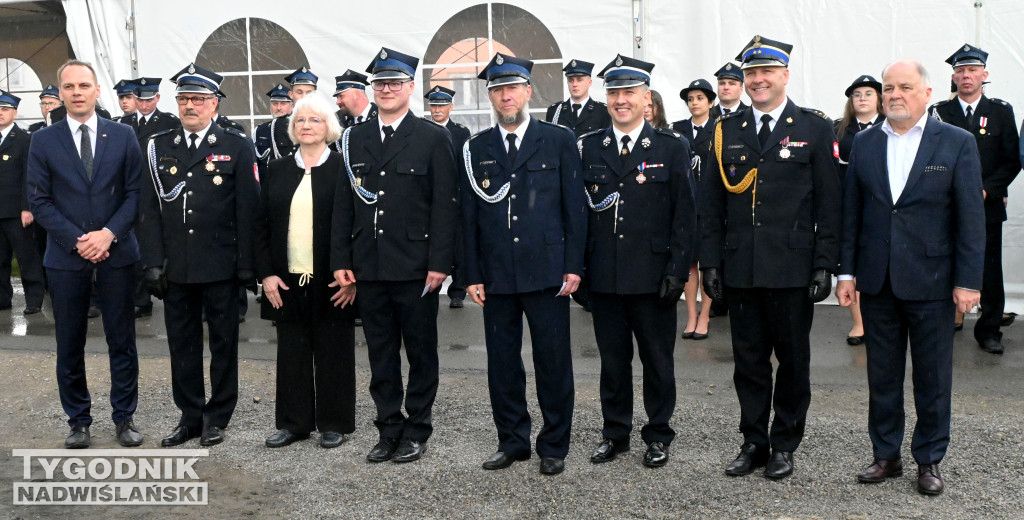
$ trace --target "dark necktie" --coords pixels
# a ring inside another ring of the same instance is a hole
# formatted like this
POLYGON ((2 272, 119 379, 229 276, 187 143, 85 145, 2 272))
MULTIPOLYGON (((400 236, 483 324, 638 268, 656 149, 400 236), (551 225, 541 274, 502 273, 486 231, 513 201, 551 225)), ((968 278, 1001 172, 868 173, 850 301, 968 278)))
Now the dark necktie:
POLYGON ((80 127, 81 136, 80 145, 80 154, 89 180, 91 180, 93 173, 93 153, 89 131, 87 125, 83 124, 80 127))
POLYGON ((387 126, 383 126, 382 131, 384 135, 383 142, 383 148, 386 150, 392 139, 394 133, 394 129, 389 125, 385 125, 387 126))
POLYGON ((517 137, 515 133, 510 133, 506 136, 506 140, 508 143, 508 155, 510 163, 514 166, 514 165, 518 151, 516 144, 517 137))
POLYGON ((873 124, 870 122, 865 123, 863 122, 858 122, 859 128, 860 130, 864 130, 870 127, 873 124))
POLYGON ((769 114, 763 114, 761 118, 762 123, 761 128, 758 132, 758 137, 762 150, 764 150, 770 134, 771 133, 770 122, 772 120, 772 116, 769 114))
POLYGON ((965 128, 969 131, 973 131, 974 126, 973 111, 971 106, 968 106, 966 110, 966 124, 965 128))
POLYGON ((723 114, 729 114, 731 111, 731 109, 727 108, 722 108, 723 114))
POLYGON ((143 129, 146 123, 146 119, 145 116, 141 115, 140 114, 138 127, 140 131, 143 129))
POLYGON ((356 124, 358 124, 362 122, 363 120, 363 116, 361 115, 356 118, 356 124))
POLYGON ((573 103, 572 105, 573 113, 574 117, 578 119, 582 105, 578 103, 573 103))
POLYGON ((694 138, 696 138, 698 136, 702 129, 702 125, 700 126, 695 126, 693 127, 694 133, 694 138))
POLYGON ((199 136, 195 133, 191 133, 189 137, 190 142, 189 147, 190 154, 194 155, 197 149, 197 141, 199 136))
POLYGON ((629 135, 624 135, 621 139, 622 145, 620 151, 620 159, 623 164, 625 163, 628 157, 630 152, 628 144, 631 139, 629 135))

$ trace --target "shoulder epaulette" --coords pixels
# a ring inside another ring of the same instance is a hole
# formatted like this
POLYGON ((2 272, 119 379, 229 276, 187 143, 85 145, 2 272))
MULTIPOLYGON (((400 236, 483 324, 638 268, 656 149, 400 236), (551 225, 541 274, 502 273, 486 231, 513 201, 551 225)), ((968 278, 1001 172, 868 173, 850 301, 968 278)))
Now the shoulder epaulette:
POLYGON ((489 132, 495 128, 493 127, 487 127, 474 134, 473 133, 467 141, 467 142, 485 134, 489 132))
POLYGON ((804 107, 800 107, 802 111, 816 115, 820 117, 831 124, 832 122, 831 118, 823 112, 817 109, 813 108, 804 107))
POLYGON ((731 112, 727 114, 722 115, 719 117, 719 121, 729 120, 727 119, 733 118, 741 114, 745 113, 745 109, 739 109, 731 112))
POLYGON ((232 127, 221 127, 225 132, 234 135, 247 139, 247 136, 242 132, 232 127))
POLYGON ((579 136, 578 141, 582 142, 586 138, 590 137, 604 133, 608 129, 602 128, 587 132, 579 136))
POLYGON ((952 100, 942 100, 935 103, 931 105, 931 108, 937 108, 943 106, 947 104, 952 100))
POLYGON ((994 103, 1000 104, 1005 106, 1009 106, 1011 105, 1007 102, 1003 100, 996 98, 990 98, 990 100, 994 103))
POLYGON ((467 128, 465 125, 455 122, 453 122, 456 127, 463 128, 468 130, 468 126, 467 128))
POLYGON ((158 132, 152 135, 151 135, 149 139, 153 139, 155 138, 166 134, 175 132, 178 129, 166 129, 158 132))
POLYGON ((682 134, 673 130, 669 128, 655 128, 655 132, 659 134, 670 136, 678 139, 682 139, 682 134))

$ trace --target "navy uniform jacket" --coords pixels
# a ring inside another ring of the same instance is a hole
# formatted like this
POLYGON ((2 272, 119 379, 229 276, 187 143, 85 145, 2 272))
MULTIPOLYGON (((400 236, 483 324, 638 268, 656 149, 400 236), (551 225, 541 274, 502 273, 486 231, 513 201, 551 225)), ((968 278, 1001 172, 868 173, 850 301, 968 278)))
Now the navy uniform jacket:
POLYGON ((601 102, 596 101, 591 97, 585 105, 581 107, 580 114, 577 119, 573 114, 571 99, 553 104, 547 108, 545 120, 571 129, 577 137, 595 130, 607 128, 611 125, 611 120, 607 105, 601 102), (552 121, 557 110, 559 113, 558 121, 552 121), (557 109, 561 105, 561 111, 557 109))
POLYGON ((293 153, 297 145, 292 142, 288 134, 288 127, 290 124, 290 114, 286 114, 278 117, 270 121, 270 133, 271 137, 270 148, 270 153, 267 159, 267 163, 293 153))
POLYGON ((36 222, 47 232, 47 245, 42 265, 49 268, 78 271, 94 265, 75 252, 78 236, 107 227, 117 240, 110 245, 108 263, 115 268, 127 266, 139 261, 139 247, 133 230, 140 199, 140 172, 144 167, 144 161, 134 134, 128 127, 99 117, 97 127, 92 179, 88 177, 76 146, 67 120, 63 119, 33 135, 30 143, 27 179, 27 190, 30 207, 36 222))
POLYGON ((348 152, 345 158, 352 173, 351 179, 347 170, 337 178, 332 236, 331 270, 353 270, 357 281, 408 281, 426 278, 428 270, 448 274, 453 264, 455 233, 457 221, 456 177, 457 173, 451 141, 446 129, 408 113, 397 128, 386 151, 383 147, 378 119, 374 118, 348 129, 348 152), (375 204, 365 204, 355 187, 377 196, 375 204))
POLYGON ((799 107, 787 99, 787 104, 768 139, 765 150, 761 151, 752 109, 730 114, 720 119, 722 133, 721 170, 714 143, 705 178, 706 195, 700 255, 701 268, 724 268, 724 285, 736 288, 790 288, 806 286, 814 270, 824 269, 835 274, 837 269, 841 192, 835 154, 837 148, 829 119, 818 111, 799 107), (727 192, 722 176, 732 185, 737 185, 754 168, 758 168, 756 180, 741 194, 727 192))
POLYGON ((463 125, 455 122, 449 119, 445 126, 451 135, 455 151, 457 155, 460 155, 463 148, 464 143, 469 140, 471 133, 469 129, 463 125))
POLYGON ((216 119, 216 124, 222 128, 230 128, 235 130, 239 133, 244 137, 245 135, 245 130, 243 126, 236 122, 223 115, 219 115, 216 119))
POLYGON ((254 145, 256 150, 257 158, 261 173, 261 177, 271 159, 271 121, 267 121, 257 126, 254 132, 254 145))
POLYGON ((176 115, 170 113, 162 112, 156 108, 147 119, 145 126, 140 130, 138 126, 139 111, 124 117, 119 122, 130 126, 135 131, 144 153, 145 153, 149 138, 159 133, 176 129, 181 127, 181 123, 179 119, 176 115))
POLYGON ((11 127, 10 131, 7 136, 0 144, 0 218, 20 218, 21 211, 29 211, 26 187, 26 175, 28 163, 28 155, 31 138, 29 133, 21 128, 15 123, 11 127))
POLYGON ((699 186, 704 172, 708 171, 708 162, 710 158, 710 149, 714 131, 715 119, 709 117, 695 139, 693 133, 692 119, 686 119, 672 123, 671 129, 687 140, 692 156, 700 158, 698 162, 694 163, 696 166, 692 170, 692 175, 699 186))
MULTIPOLYGON (((717 104, 710 108, 710 121, 713 123, 723 116, 721 104, 717 104)), ((730 114, 748 109, 750 106, 740 101, 738 105, 730 112, 730 114)))
MULTIPOLYGON (((982 95, 974 115, 975 122, 973 131, 981 161, 982 182, 987 195, 984 203, 986 220, 993 223, 1005 221, 1007 217, 1002 199, 1007 196, 1008 187, 1020 171, 1019 144, 1016 124, 1012 107, 1004 101, 982 95), (987 118, 983 128, 981 118, 987 118)), ((939 102, 929 107, 929 114, 937 117, 942 121, 960 128, 966 128, 966 117, 957 97, 952 100, 939 102)))
POLYGON ((487 294, 515 294, 560 287, 565 274, 583 275, 587 214, 584 187, 580 170, 580 158, 573 133, 566 129, 531 118, 514 164, 510 164, 504 141, 497 126, 482 131, 469 140, 471 175, 460 155, 464 232, 466 285, 484 284, 487 294), (487 196, 496 196, 507 182, 510 188, 501 200, 493 203, 485 201, 477 190, 487 196))
MULTIPOLYGON (((855 119, 848 125, 842 138, 838 139, 838 130, 841 123, 842 119, 833 120, 833 130, 838 140, 839 146, 839 171, 841 180, 845 178, 845 174, 852 150, 855 136, 860 132, 859 122, 855 119)), ((885 119, 884 114, 878 114, 872 123, 872 127, 880 125, 885 119)))
POLYGON ((620 146, 611 128, 585 135, 580 141, 585 189, 590 201, 589 219, 587 228, 586 267, 590 290, 603 293, 626 294, 657 293, 662 279, 669 274, 686 281, 692 261, 696 224, 693 180, 690 173, 691 155, 687 142, 670 130, 656 130, 646 122, 624 165, 619 156, 620 146), (600 209, 601 202, 616 193, 618 198, 604 209, 600 209))
POLYGON ((982 286, 985 240, 981 170, 976 144, 968 132, 929 118, 926 123, 919 149, 901 196, 893 202, 887 171, 887 134, 879 128, 872 127, 858 134, 846 176, 844 188, 841 274, 856 275, 858 291, 876 295, 882 288, 887 272, 894 295, 903 300, 948 300, 955 286, 978 291, 982 286))
POLYGON ((214 123, 200 143, 195 154, 190 156, 187 138, 182 128, 156 135, 150 140, 154 144, 152 153, 147 150, 146 179, 140 204, 140 220, 138 225, 144 267, 163 267, 168 280, 174 283, 207 283, 235 279, 238 270, 254 270, 252 224, 255 219, 259 188, 255 177, 256 163, 252 142, 234 130, 221 128, 214 123), (158 198, 158 187, 167 197, 158 198), (175 189, 179 190, 176 196, 170 196, 175 189))

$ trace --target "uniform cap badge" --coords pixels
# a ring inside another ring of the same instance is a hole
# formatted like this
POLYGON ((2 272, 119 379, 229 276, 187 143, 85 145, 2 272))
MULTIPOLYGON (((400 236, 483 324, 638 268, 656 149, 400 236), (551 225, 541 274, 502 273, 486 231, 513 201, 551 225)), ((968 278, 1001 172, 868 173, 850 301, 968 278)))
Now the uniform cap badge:
POLYGON ((969 51, 970 49, 969 45, 964 44, 966 45, 964 46, 963 51, 969 51))
POLYGON ((212 178, 214 184, 218 186, 222 184, 223 182, 223 178, 219 175, 217 175, 212 178))
POLYGON ((623 62, 621 55, 620 54, 617 58, 615 62, 616 66, 622 66, 623 62))
POLYGON ((501 65, 504 63, 504 60, 502 56, 500 55, 499 54, 496 58, 495 63, 500 66, 501 65))
POLYGON ((146 84, 146 80, 145 78, 141 78, 140 80, 140 84, 144 85, 146 84))
POLYGON ((728 63, 725 68, 727 69, 725 70, 731 70, 732 68, 732 64, 730 63, 728 63))
POLYGON ((440 92, 440 88, 439 86, 435 86, 435 87, 433 91, 433 92, 438 93, 436 92, 440 92))
POLYGON ((191 73, 195 73, 196 69, 195 70, 194 64, 190 64, 189 69, 188 67, 188 71, 191 75, 191 73))
POLYGON ((387 59, 387 53, 386 51, 382 49, 380 55, 380 59, 387 59))
POLYGON ((574 58, 570 63, 570 66, 575 67, 577 66, 577 62, 574 58))
POLYGON ((307 69, 304 65, 304 67, 302 67, 301 72, 305 73, 309 71, 307 69))

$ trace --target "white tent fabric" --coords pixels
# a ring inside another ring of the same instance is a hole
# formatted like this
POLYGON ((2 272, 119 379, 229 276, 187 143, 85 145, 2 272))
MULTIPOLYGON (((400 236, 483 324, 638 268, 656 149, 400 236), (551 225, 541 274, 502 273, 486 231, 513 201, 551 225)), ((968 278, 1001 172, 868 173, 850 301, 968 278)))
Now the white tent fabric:
MULTIPOLYGON (((814 107, 838 118, 845 102, 842 92, 855 77, 867 73, 879 77, 884 64, 899 57, 919 58, 931 72, 934 102, 948 97, 950 68, 943 61, 966 41, 990 51, 988 96, 1002 98, 1017 107, 1018 122, 1024 106, 1024 40, 1024 2, 1017 0, 965 0, 824 2, 820 0, 722 0, 715 2, 688 0, 577 1, 523 0, 511 2, 540 19, 554 35, 564 59, 579 58, 597 63, 600 68, 618 53, 633 54, 656 64, 652 87, 662 92, 670 121, 689 117, 677 91, 697 77, 712 78, 713 72, 736 55, 755 33, 793 44, 789 95, 798 105, 814 107), (641 28, 639 47, 634 40, 634 28, 641 28)), ((429 6, 417 0, 393 0, 381 4, 326 1, 309 2, 284 10, 276 0, 225 1, 183 0, 171 2, 148 0, 137 2, 138 75, 168 77, 195 58, 206 38, 220 25, 241 17, 267 18, 287 29, 305 50, 311 68, 323 77, 325 91, 331 77, 349 68, 361 70, 381 45, 421 56, 437 29, 452 16, 480 0, 454 0, 429 6)), ((101 83, 128 76, 131 69, 125 20, 130 8, 129 0, 63 0, 68 16, 68 32, 77 56, 102 65, 101 83)), ((1010 298, 1024 296, 1024 243, 1024 181, 1010 186, 1010 220, 1004 228, 1004 268, 1010 298)), ((170 85, 165 82, 161 110, 175 110, 170 85)), ((1012 298, 1007 308, 1024 312, 1024 301, 1012 298)), ((112 107, 113 93, 106 88, 104 102, 112 107)), ((603 99, 597 79, 592 94, 603 99)))

